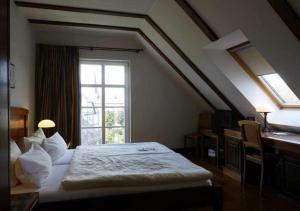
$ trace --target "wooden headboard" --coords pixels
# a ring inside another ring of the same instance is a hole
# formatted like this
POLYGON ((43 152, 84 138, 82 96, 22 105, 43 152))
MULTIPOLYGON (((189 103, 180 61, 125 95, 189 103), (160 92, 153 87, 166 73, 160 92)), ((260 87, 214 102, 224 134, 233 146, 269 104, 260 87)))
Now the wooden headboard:
POLYGON ((10 138, 14 139, 16 141, 22 140, 22 138, 28 136, 28 115, 29 111, 27 109, 18 107, 10 107, 10 138))

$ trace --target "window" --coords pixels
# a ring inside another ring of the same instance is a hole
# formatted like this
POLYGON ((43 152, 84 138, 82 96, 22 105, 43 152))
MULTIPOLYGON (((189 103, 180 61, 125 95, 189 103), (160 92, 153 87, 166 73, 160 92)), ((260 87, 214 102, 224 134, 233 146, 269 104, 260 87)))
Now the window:
POLYGON ((130 123, 129 114, 129 78, 128 63, 124 62, 119 62, 92 60, 81 60, 80 65, 81 95, 81 144, 86 145, 90 145, 110 143, 122 143, 129 142, 129 127, 130 123))
POLYGON ((286 83, 280 76, 265 59, 259 52, 259 51, 248 42, 235 46, 227 50, 230 52, 233 57, 249 75, 249 76, 253 78, 257 83, 276 104, 281 108, 286 108, 293 107, 297 108, 300 107, 300 100, 293 92, 286 83))
POLYGON ((299 105, 300 103, 299 99, 298 98, 293 92, 279 75, 280 74, 274 73, 272 74, 268 74, 259 76, 260 79, 270 90, 283 104, 294 105, 299 105))

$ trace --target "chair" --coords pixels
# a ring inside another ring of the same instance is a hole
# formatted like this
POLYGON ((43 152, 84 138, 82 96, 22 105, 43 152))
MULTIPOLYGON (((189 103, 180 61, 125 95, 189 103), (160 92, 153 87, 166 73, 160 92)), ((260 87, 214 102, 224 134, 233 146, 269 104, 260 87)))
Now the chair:
POLYGON ((262 143, 261 138, 261 132, 260 123, 253 121, 247 120, 238 121, 241 128, 241 132, 242 136, 244 165, 242 181, 243 185, 245 184, 246 169, 246 165, 247 161, 253 162, 261 166, 260 188, 260 192, 261 194, 262 190, 264 175, 264 155, 262 143))
POLYGON ((206 135, 202 132, 205 132, 207 135, 209 132, 213 134, 212 129, 213 113, 209 112, 199 113, 198 126, 198 131, 195 133, 188 134, 184 136, 184 148, 186 149, 188 140, 189 141, 193 141, 196 142, 196 152, 197 158, 199 155, 199 141, 201 144, 201 156, 203 159, 204 151, 203 142, 201 141, 204 135, 206 135))

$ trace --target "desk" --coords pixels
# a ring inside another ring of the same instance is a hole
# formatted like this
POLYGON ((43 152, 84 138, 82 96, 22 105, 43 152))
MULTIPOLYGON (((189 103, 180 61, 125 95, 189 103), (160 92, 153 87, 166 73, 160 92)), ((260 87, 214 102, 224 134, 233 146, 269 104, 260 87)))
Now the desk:
MULTIPOLYGON (((272 132, 264 132, 260 135, 262 136, 263 147, 270 149, 275 149, 279 154, 280 160, 277 166, 277 172, 275 176, 277 177, 278 183, 277 185, 283 192, 300 200, 300 134, 290 133, 286 133, 279 135, 272 132)), ((239 130, 231 129, 224 129, 225 161, 225 166, 223 169, 223 173, 235 179, 240 180, 240 176, 242 173, 242 146, 241 133, 239 130)))
MULTIPOLYGON (((262 132, 261 136, 262 136, 263 145, 269 147, 280 150, 291 152, 300 155, 300 134, 291 133, 287 132, 283 135, 279 135, 275 134, 272 132, 262 132)), ((236 139, 241 140, 241 133, 239 130, 231 129, 225 129, 224 132, 224 136, 227 137, 235 138, 236 139)))
POLYGON ((199 144, 201 148, 201 158, 204 159, 204 153, 205 155, 204 148, 204 137, 207 137, 212 139, 215 141, 216 149, 216 163, 218 167, 219 165, 220 153, 220 136, 212 131, 211 129, 200 129, 199 132, 191 134, 185 135, 184 140, 184 148, 186 149, 187 144, 188 140, 191 140, 196 141, 196 150, 197 158, 199 155, 199 144))

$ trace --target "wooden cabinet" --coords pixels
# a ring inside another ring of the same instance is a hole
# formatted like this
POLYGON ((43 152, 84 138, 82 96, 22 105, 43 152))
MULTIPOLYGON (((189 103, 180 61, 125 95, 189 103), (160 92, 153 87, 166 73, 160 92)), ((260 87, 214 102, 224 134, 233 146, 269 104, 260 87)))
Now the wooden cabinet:
POLYGON ((239 180, 241 179, 242 163, 242 149, 241 136, 239 131, 237 131, 229 129, 225 129, 224 132, 224 141, 225 161, 225 165, 223 169, 224 173, 225 174, 235 179, 239 180))
POLYGON ((240 173, 241 171, 241 144, 240 140, 229 137, 225 137, 225 167, 236 172, 236 173, 240 173))
POLYGON ((285 153, 281 155, 281 158, 278 167, 277 184, 283 193, 290 196, 295 199, 300 200, 300 161, 299 159, 285 153))

